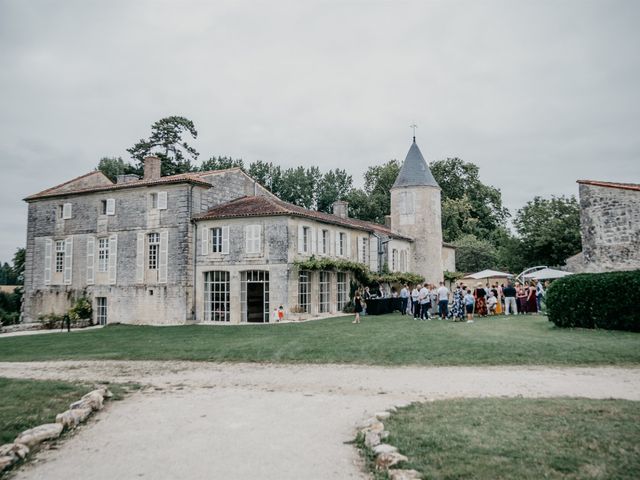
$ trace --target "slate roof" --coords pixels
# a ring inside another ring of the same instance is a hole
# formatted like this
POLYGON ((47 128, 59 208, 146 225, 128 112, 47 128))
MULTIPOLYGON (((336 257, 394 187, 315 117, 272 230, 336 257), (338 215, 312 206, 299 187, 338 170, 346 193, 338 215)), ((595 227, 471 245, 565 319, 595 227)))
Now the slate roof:
POLYGON ((351 218, 344 218, 331 214, 307 209, 281 200, 274 197, 258 196, 246 196, 217 206, 200 215, 196 216, 194 220, 216 219, 250 217, 275 216, 297 216, 325 223, 376 233, 390 237, 412 241, 411 238, 400 235, 383 225, 351 218))
POLYGON ((430 186, 439 187, 417 145, 414 137, 414 140, 407 154, 398 176, 392 188, 415 186, 430 186))
POLYGON ((78 189, 69 188, 70 184, 95 174, 102 173, 96 171, 85 174, 63 183, 29 196, 23 200, 28 201, 44 198, 80 194, 140 187, 168 184, 190 183, 192 184, 210 187, 210 183, 203 179, 205 176, 229 172, 235 170, 239 170, 239 166, 230 169, 199 172, 193 172, 168 176, 164 176, 154 180, 146 180, 142 179, 125 183, 118 184, 110 181, 105 175, 106 182, 104 185, 96 185, 78 189))
POLYGON ((577 183, 603 187, 610 188, 625 189, 627 190, 640 191, 640 184, 624 183, 609 182, 588 180, 577 180, 577 183))

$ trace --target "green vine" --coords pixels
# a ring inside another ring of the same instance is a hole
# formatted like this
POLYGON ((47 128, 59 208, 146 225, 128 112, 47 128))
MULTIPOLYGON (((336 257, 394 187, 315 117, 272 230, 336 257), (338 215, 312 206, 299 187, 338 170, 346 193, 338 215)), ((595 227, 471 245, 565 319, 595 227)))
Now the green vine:
POLYGON ((317 270, 332 271, 347 271, 352 273, 357 281, 363 285, 371 285, 379 283, 390 283, 388 284, 401 283, 416 284, 421 282, 425 279, 417 274, 408 272, 400 273, 384 273, 380 274, 371 272, 368 266, 361 263, 345 260, 338 260, 327 258, 317 258, 313 255, 309 260, 293 262, 301 270, 319 271, 317 270))
POLYGON ((450 282, 454 282, 460 279, 466 275, 462 272, 452 271, 444 271, 443 274, 445 280, 450 282))

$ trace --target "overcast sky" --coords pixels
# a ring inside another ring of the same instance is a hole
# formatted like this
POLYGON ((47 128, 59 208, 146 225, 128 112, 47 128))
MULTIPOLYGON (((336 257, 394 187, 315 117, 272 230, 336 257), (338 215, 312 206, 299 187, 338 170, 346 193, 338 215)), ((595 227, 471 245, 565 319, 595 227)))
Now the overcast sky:
POLYGON ((0 0, 0 232, 0 261, 7 261, 25 241, 27 208, 21 198, 94 169, 101 156, 127 156, 126 148, 149 134, 152 122, 168 115, 183 115, 194 121, 200 135, 194 144, 204 160, 212 155, 274 162, 283 166, 316 165, 323 169, 346 168, 360 185, 366 167, 405 156, 411 141, 410 123, 418 123, 418 144, 428 161, 457 156, 479 165, 482 179, 502 190, 505 205, 514 211, 536 195, 577 195, 576 179, 583 178, 640 183, 640 1, 537 1, 293 1, 80 1, 0 0))

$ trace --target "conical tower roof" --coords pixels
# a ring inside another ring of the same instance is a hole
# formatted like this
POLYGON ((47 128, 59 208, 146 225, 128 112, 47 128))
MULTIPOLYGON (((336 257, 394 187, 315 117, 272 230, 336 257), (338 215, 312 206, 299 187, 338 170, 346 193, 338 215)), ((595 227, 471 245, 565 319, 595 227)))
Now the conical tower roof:
POLYGON ((417 145, 414 137, 413 142, 407 154, 398 176, 392 188, 414 186, 428 186, 439 187, 417 145))

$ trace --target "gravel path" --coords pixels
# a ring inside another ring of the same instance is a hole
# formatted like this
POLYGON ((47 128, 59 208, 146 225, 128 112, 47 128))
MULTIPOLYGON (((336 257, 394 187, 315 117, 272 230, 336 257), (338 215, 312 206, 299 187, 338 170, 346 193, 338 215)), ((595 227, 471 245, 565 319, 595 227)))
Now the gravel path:
POLYGON ((172 362, 69 361, 62 362, 0 363, 0 376, 22 378, 123 382, 137 382, 146 387, 123 401, 110 404, 74 435, 66 439, 56 449, 40 452, 36 461, 18 470, 13 478, 59 480, 73 478, 96 479, 133 478, 171 479, 176 478, 201 479, 219 478, 238 479, 365 479, 356 450, 349 444, 360 422, 375 412, 402 402, 460 397, 503 396, 572 396, 640 400, 640 369, 606 368, 492 367, 395 367, 391 368, 347 365, 291 365, 172 362))

